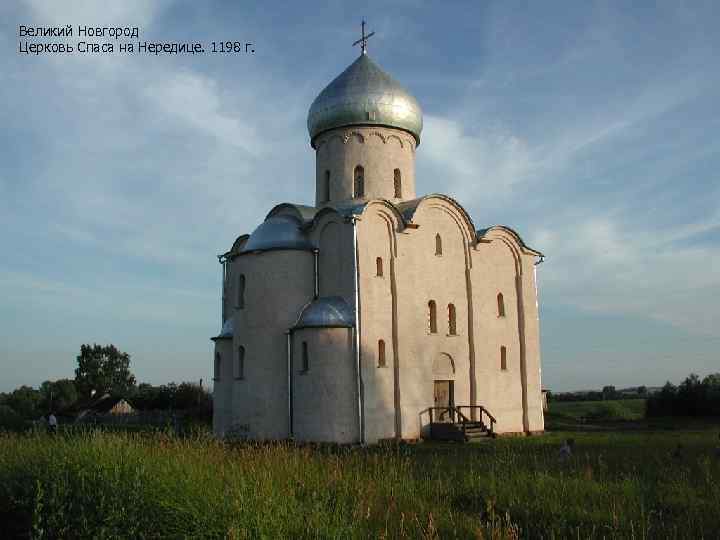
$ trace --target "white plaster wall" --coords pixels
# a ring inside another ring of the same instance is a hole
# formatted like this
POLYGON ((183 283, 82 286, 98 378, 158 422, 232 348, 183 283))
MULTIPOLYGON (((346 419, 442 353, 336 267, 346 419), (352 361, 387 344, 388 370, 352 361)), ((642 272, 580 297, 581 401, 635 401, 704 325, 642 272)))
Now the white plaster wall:
POLYGON ((532 432, 544 430, 544 418, 542 402, 541 365, 539 328, 539 317, 537 304, 534 265, 535 257, 526 255, 523 259, 523 285, 525 317, 526 362, 527 368, 528 411, 529 429, 532 432))
MULTIPOLYGON (((413 216, 413 227, 404 228, 395 211, 382 202, 370 203, 357 223, 360 289, 361 345, 366 442, 371 443, 398 435, 409 440, 422 435, 421 411, 433 405, 433 380, 454 380, 455 405, 471 405, 471 359, 474 352, 476 403, 485 406, 497 418, 496 432, 523 432, 522 379, 520 360, 520 330, 524 330, 529 432, 543 430, 541 395, 539 334, 532 265, 534 259, 509 235, 495 234, 475 246, 461 212, 446 200, 431 197, 422 202, 413 216), (432 373, 433 362, 440 354, 450 355, 456 368, 452 377, 432 373), (436 301, 438 312, 438 333, 429 333, 427 301, 436 301), (447 303, 456 306, 457 336, 448 336, 447 303), (387 368, 377 367, 378 339, 385 340, 387 368), (516 275, 521 271, 523 323, 519 325, 516 275), (496 293, 504 294, 505 317, 498 317, 496 293), (507 346, 507 371, 500 368, 500 345, 507 346), (443 255, 435 256, 435 234, 442 235, 443 255), (376 276, 376 257, 383 258, 383 277, 376 276)), ((235 336, 231 352, 234 359, 239 345, 246 346, 245 380, 226 383, 226 377, 216 383, 216 433, 239 428, 253 439, 282 438, 287 436, 286 339, 284 333, 313 294, 313 256, 311 252, 277 251, 238 257, 230 264, 229 279, 233 285, 241 272, 246 275, 246 308, 235 313, 235 336)), ((305 397, 296 402, 297 436, 300 440, 331 440, 346 442, 357 440, 355 364, 351 331, 336 329, 306 336, 318 366, 317 378, 292 373, 305 397), (315 379, 325 389, 317 396, 311 392, 315 379)), ((353 224, 330 211, 319 217, 310 237, 319 246, 320 296, 338 295, 354 306, 353 224)), ((228 316, 234 311, 236 291, 230 286, 228 316)), ((223 361, 228 377, 232 377, 232 362, 223 361)), ((296 366, 300 340, 294 339, 296 366)))
POLYGON ((382 198, 395 201, 406 200, 415 198, 415 142, 413 137, 402 130, 380 127, 358 127, 349 128, 338 128, 321 135, 316 140, 316 205, 320 206, 325 203, 323 196, 326 171, 330 171, 330 202, 353 198, 353 184, 355 167, 359 165, 365 169, 365 199, 382 198), (400 169, 402 180, 402 198, 395 198, 394 189, 394 168, 400 169))
POLYGON ((496 428, 498 432, 523 432, 522 389, 516 285, 516 264, 511 248, 501 240, 495 240, 490 243, 480 243, 473 255, 472 283, 476 317, 474 322, 476 353, 477 399, 479 404, 485 406, 497 420, 496 428), (505 317, 498 317, 497 302, 497 293, 503 292, 505 308, 505 317), (500 349, 504 345, 507 349, 507 370, 501 370, 500 349))
POLYGON ((275 439, 286 438, 289 434, 287 411, 288 396, 287 381, 287 344, 285 332, 294 324, 303 306, 312 299, 314 288, 314 260, 312 252, 295 250, 276 250, 238 256, 233 262, 235 273, 244 273, 246 277, 245 308, 235 310, 235 333, 233 341, 233 358, 237 357, 239 345, 245 347, 245 377, 241 380, 232 379, 231 427, 238 433, 254 439, 275 439))
POLYGON ((221 358, 219 378, 214 372, 213 393, 213 430, 216 435, 223 436, 230 426, 232 414, 232 383, 231 379, 232 369, 231 361, 232 343, 232 339, 217 339, 215 342, 215 349, 213 357, 213 372, 215 365, 215 355, 219 353, 221 358))
MULTIPOLYGON (((401 436, 409 439, 421 437, 422 426, 428 418, 421 419, 421 412, 434 405, 433 395, 435 376, 432 371, 433 361, 442 353, 448 354, 455 362, 454 391, 456 404, 470 404, 470 374, 467 320, 467 294, 465 274, 465 238, 446 202, 436 201, 429 202, 417 210, 414 221, 420 226, 416 229, 406 229, 397 235, 397 257, 394 262, 397 309, 398 382, 399 388, 401 436), (428 322, 428 302, 435 299, 438 310, 438 332, 430 334, 428 322), (447 307, 449 303, 455 304, 457 317, 457 335, 448 335, 447 307), (435 236, 439 232, 443 241, 443 256, 435 256, 435 236)), ((388 232, 378 224, 365 223, 370 207, 364 214, 359 226, 362 250, 368 249, 360 266, 363 324, 361 328, 364 346, 361 353, 371 358, 376 346, 375 337, 388 332, 386 315, 388 304, 381 287, 366 283, 374 271, 374 253, 388 245, 388 232)), ((371 394, 367 394, 366 409, 372 410, 371 394)), ((378 395, 386 404, 388 399, 386 390, 378 395)))
POLYGON ((353 231, 352 224, 344 220, 336 214, 329 213, 321 217, 311 235, 312 240, 319 250, 319 296, 342 296, 350 306, 354 306, 355 301, 354 282, 354 260, 353 231))
POLYGON ((346 328, 297 329, 293 334, 293 430, 295 439, 301 441, 351 443, 359 441, 359 430, 356 373, 353 351, 353 330, 346 328), (307 372, 302 371, 302 363, 301 358, 303 341, 308 345, 309 368, 307 372))
POLYGON ((394 289, 393 285, 394 267, 392 244, 394 239, 397 222, 386 207, 378 205, 364 212, 362 221, 358 221, 358 252, 360 273, 361 309, 361 360, 365 406, 365 441, 370 443, 396 436, 396 420, 395 391, 396 377, 393 306, 394 289), (385 367, 378 366, 379 340, 385 341, 385 367), (379 256, 382 260, 383 276, 377 276, 376 260, 379 256))

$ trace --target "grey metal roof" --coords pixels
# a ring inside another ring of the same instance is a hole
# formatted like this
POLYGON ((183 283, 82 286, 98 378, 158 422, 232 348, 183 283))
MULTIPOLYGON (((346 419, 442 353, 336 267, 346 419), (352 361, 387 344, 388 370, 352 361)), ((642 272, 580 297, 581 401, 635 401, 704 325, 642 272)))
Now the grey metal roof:
POLYGON ((321 297, 314 300, 304 308, 298 320, 294 326, 295 329, 308 328, 343 327, 349 328, 354 326, 354 312, 341 296, 331 296, 329 297, 321 297))
POLYGON ((423 201, 425 197, 422 197, 414 199, 400 202, 394 204, 398 211, 406 222, 411 221, 414 214, 419 204, 423 201))
POLYGON ((384 71, 365 54, 362 55, 329 84, 313 101, 308 114, 308 130, 312 141, 318 134, 333 128, 354 125, 373 125, 395 127, 411 133, 419 144, 422 127, 422 112, 416 99, 392 77, 384 71))
POLYGON ((241 253, 282 249, 299 250, 313 250, 314 247, 300 229, 301 222, 291 216, 285 215, 279 215, 271 217, 258 226, 253 232, 243 247, 241 253))
POLYGON ((231 339, 234 334, 234 317, 228 317, 223 324, 221 331, 219 335, 211 339, 215 340, 216 339, 231 339))
POLYGON ((368 200, 361 201, 351 200, 344 201, 332 202, 326 205, 345 217, 350 217, 354 215, 360 215, 369 202, 368 200))
POLYGON ((266 219, 268 219, 276 215, 282 215, 283 212, 290 210, 305 224, 311 222, 320 209, 319 207, 292 203, 282 203, 277 205, 267 214, 266 219))

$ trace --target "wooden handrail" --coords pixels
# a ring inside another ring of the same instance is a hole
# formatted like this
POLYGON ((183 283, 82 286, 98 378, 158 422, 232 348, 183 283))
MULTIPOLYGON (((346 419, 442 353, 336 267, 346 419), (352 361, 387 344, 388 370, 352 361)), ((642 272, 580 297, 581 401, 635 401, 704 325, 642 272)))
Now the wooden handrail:
POLYGON ((485 413, 492 422, 496 423, 497 421, 493 415, 482 405, 459 405, 455 408, 459 409, 480 410, 481 414, 485 413))
POLYGON ((485 414, 490 423, 489 431, 492 435, 494 432, 494 424, 497 422, 494 416, 482 405, 456 405, 458 406, 434 407, 429 407, 420 412, 421 417, 425 414, 429 414, 430 424, 432 425, 436 420, 436 415, 440 420, 444 413, 448 413, 453 423, 461 423, 464 432, 467 425, 477 421, 484 426, 483 418, 483 414, 485 414), (479 419, 475 421, 462 412, 462 409, 467 409, 471 411, 470 417, 473 411, 480 411, 479 419))

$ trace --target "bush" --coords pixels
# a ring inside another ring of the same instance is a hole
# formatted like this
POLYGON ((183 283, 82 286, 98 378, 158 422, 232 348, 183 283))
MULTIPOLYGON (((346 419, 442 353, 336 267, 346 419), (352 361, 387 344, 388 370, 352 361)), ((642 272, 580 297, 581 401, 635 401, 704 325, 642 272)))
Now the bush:
POLYGON ((26 424, 23 418, 18 414, 8 405, 0 405, 0 430, 19 431, 25 428, 26 424))
POLYGON ((616 402, 608 402, 600 403, 591 411, 586 415, 586 419, 594 421, 621 421, 633 419, 633 414, 620 404, 621 403, 614 401, 616 402))

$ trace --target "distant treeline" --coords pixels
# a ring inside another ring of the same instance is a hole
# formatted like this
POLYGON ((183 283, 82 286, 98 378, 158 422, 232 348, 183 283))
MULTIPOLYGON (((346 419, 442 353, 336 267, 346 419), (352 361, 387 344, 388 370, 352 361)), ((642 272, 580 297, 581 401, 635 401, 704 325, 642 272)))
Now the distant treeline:
POLYGON ((633 388, 627 388, 619 391, 613 386, 606 386, 600 391, 571 392, 557 393, 548 393, 549 401, 560 402, 587 401, 616 400, 645 398, 648 394, 648 390, 646 386, 641 386, 633 388))
POLYGON ((212 418, 212 398, 208 390, 196 384, 184 382, 178 385, 174 383, 158 386, 142 383, 128 393, 128 399, 135 408, 141 410, 181 410, 185 411, 194 410, 212 418))
MULTIPOLYGON (((25 421, 38 419, 52 411, 61 416, 74 416, 82 410, 92 406, 94 399, 80 397, 73 379, 62 379, 58 381, 46 381, 37 389, 27 386, 23 386, 9 393, 0 393, 0 427, 15 427, 24 425, 25 421)), ((156 386, 145 383, 125 388, 123 392, 109 392, 127 400, 136 411, 182 411, 186 416, 208 421, 212 420, 212 397, 207 389, 195 383, 184 382, 180 384, 172 383, 156 386)))
POLYGON ((135 376, 130 370, 130 356, 113 345, 83 344, 77 357, 77 366, 74 379, 66 378, 54 381, 44 381, 38 389, 24 385, 8 393, 0 393, 0 428, 10 426, 15 427, 24 425, 27 421, 36 420, 52 412, 58 416, 75 417, 83 410, 92 409, 94 403, 106 395, 125 399, 135 411, 182 411, 186 417, 212 421, 212 395, 200 384, 186 382, 179 384, 172 383, 156 386, 145 383, 137 384, 135 376))
POLYGON ((693 417, 708 416, 720 416, 720 372, 706 376, 702 381, 696 374, 691 374, 677 387, 668 381, 660 392, 655 393, 648 399, 646 407, 646 417, 676 416, 689 416, 693 417))

